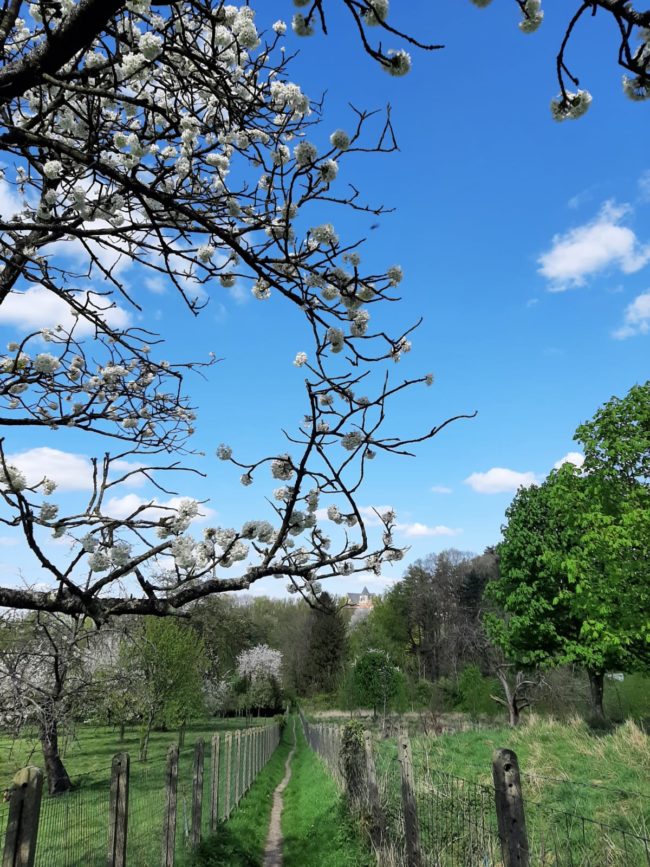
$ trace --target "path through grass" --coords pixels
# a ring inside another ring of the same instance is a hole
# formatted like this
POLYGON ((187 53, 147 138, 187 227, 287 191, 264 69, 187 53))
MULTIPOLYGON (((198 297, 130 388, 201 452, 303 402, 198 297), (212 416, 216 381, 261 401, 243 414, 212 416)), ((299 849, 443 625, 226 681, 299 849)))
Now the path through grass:
POLYGON ((256 780, 228 823, 220 825, 216 834, 204 841, 198 850, 188 861, 188 867, 257 867, 261 865, 272 808, 273 794, 284 774, 284 767, 291 745, 292 740, 289 727, 286 727, 280 745, 256 780))
POLYGON ((292 778, 284 794, 284 810, 282 816, 282 830, 284 838, 284 867, 374 867, 375 861, 365 844, 356 826, 350 818, 339 790, 320 760, 308 747, 299 721, 296 726, 297 747, 292 766, 292 778))

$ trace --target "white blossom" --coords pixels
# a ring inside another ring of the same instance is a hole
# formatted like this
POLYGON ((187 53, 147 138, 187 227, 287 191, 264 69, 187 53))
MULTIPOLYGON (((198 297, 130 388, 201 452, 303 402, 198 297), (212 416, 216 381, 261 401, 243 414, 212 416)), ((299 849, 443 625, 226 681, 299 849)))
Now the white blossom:
POLYGON ((333 146, 343 151, 347 150, 349 148, 351 141, 349 136, 343 129, 338 129, 331 134, 330 141, 333 146))
POLYGON ((271 471, 274 478, 281 480, 288 480, 292 478, 294 472, 291 463, 289 455, 285 455, 273 460, 271 464, 271 471))
POLYGON ((63 167, 61 161, 57 160, 50 160, 45 162, 43 166, 43 172, 45 176, 49 179, 56 179, 60 177, 63 167))
POLYGON ((36 356, 34 360, 34 370, 39 373, 52 374, 60 367, 61 363, 59 359, 48 353, 41 353, 36 356))
POLYGON ((522 12, 524 16, 522 20, 518 25, 521 31, 525 33, 531 33, 536 31, 542 23, 544 13, 541 9, 541 0, 526 0, 522 12))
POLYGON ((139 37, 138 46, 139 50, 146 59, 151 61, 158 57, 162 51, 162 38, 159 36, 149 31, 139 37))
POLYGON ((310 23, 309 25, 302 14, 297 13, 293 16, 292 23, 292 30, 299 36, 304 37, 313 35, 314 30, 310 23))
POLYGON ((394 265, 389 267, 386 273, 389 281, 391 285, 396 286, 402 281, 403 277, 403 273, 402 268, 398 265, 394 265))
POLYGON ((382 22, 386 20, 389 10, 389 0, 367 0, 368 4, 371 8, 364 13, 364 20, 367 25, 372 26, 378 25, 382 22))
POLYGON ((337 177, 338 171, 338 165, 335 161, 330 159, 319 165, 319 170, 322 180, 328 183, 332 181, 337 177))
POLYGON ((284 35, 285 31, 286 33, 287 26, 285 22, 281 20, 279 20, 274 23, 272 28, 275 33, 279 35, 284 35))
POLYGON ((308 358, 307 354, 304 352, 298 352, 295 357, 293 364, 297 367, 301 367, 307 362, 308 358))
POLYGON ((317 158, 318 154, 317 148, 311 143, 307 141, 301 141, 294 149, 294 157, 298 166, 306 166, 314 163, 317 158))
POLYGON ((567 119, 576 119, 585 114, 591 104, 592 98, 591 94, 585 90, 579 90, 575 93, 567 92, 565 101, 561 95, 551 102, 551 112, 554 119, 560 122, 567 119))
POLYGON ((407 74, 411 68, 411 57, 405 50, 390 50, 386 53, 389 55, 389 65, 382 67, 393 76, 399 77, 407 74))
POLYGON ((224 444, 220 444, 216 451, 216 455, 218 459, 226 461, 232 459, 232 448, 229 446, 224 444))

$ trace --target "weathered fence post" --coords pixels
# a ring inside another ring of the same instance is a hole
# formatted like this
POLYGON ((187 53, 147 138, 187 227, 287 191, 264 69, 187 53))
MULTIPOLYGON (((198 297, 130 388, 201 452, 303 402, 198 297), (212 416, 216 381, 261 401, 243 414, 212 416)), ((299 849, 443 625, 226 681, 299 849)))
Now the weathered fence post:
POLYGON ((516 754, 508 749, 496 749, 493 755, 493 776, 498 827, 504 867, 529 867, 529 852, 519 769, 516 754))
POLYGON ((378 853, 381 848, 385 834, 385 821, 379 795, 373 751, 372 734, 368 731, 364 731, 365 749, 368 805, 370 816, 370 835, 372 844, 378 853))
POLYGON ((240 781, 241 759, 241 733, 239 729, 235 733, 235 780, 234 803, 236 807, 239 803, 240 799, 240 781))
POLYGON ((130 758, 128 753, 118 753, 113 758, 112 763, 109 808, 109 835, 107 867, 126 867, 129 783, 130 758))
POLYGON ((178 768, 179 747, 175 744, 171 744, 167 755, 166 778, 165 776, 166 786, 165 811, 163 825, 162 856, 162 867, 174 867, 175 840, 176 834, 177 802, 178 768))
POLYGON ((251 748, 250 731, 246 731, 244 737, 244 779, 243 790, 244 794, 247 793, 250 786, 250 770, 251 748))
POLYGON ((421 867, 421 857, 419 837, 419 828, 417 812, 417 805, 415 796, 412 760, 410 742, 406 734, 402 733, 398 739, 398 757, 401 768, 401 791, 405 830, 407 863, 407 867, 421 867))
POLYGON ((15 774, 10 792, 10 802, 2 865, 6 867, 33 867, 36 849, 43 780, 42 770, 34 767, 25 767, 15 774))
POLYGON ((201 843, 202 797, 203 793, 204 753, 204 742, 202 738, 195 743, 193 768, 193 780, 192 803, 190 843, 192 847, 196 847, 201 843))
POLYGON ((212 736, 211 747, 211 776, 210 799, 210 830, 213 832, 217 829, 219 818, 218 812, 219 808, 219 781, 220 759, 220 737, 218 733, 212 736))
POLYGON ((225 735, 224 745, 226 752, 226 774, 224 796, 224 819, 226 820, 230 817, 231 807, 231 785, 232 763, 232 736, 230 732, 225 735))

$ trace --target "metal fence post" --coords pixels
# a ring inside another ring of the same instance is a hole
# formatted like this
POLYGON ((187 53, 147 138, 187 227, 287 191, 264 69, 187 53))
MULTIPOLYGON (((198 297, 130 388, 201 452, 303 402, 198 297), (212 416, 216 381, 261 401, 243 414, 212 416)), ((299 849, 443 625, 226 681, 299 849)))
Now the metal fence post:
POLYGON ((14 777, 10 793, 10 802, 2 865, 6 867, 33 867, 36 849, 43 780, 42 770, 34 767, 26 767, 17 772, 14 777))
POLYGON ((129 783, 130 758, 128 753, 118 753, 113 758, 112 763, 109 808, 109 835, 107 867, 126 867, 129 783))
POLYGON ((419 828, 417 812, 417 806, 414 789, 414 782, 410 742, 408 737, 402 733, 398 739, 398 757, 401 768, 401 791, 405 830, 407 863, 407 867, 421 867, 421 855, 419 837, 419 828))
POLYGON ((174 867, 177 807, 178 764, 179 750, 178 745, 172 744, 169 748, 167 756, 166 777, 166 784, 165 811, 163 825, 162 856, 162 867, 174 867))
POLYGON ((197 847, 201 841, 201 828, 204 762, 204 742, 202 738, 195 742, 193 769, 193 780, 192 803, 190 843, 192 847, 197 847))
POLYGON ((515 753, 508 749, 497 749, 493 755, 493 776, 498 827, 504 867, 529 867, 529 853, 521 783, 517 758, 515 753))

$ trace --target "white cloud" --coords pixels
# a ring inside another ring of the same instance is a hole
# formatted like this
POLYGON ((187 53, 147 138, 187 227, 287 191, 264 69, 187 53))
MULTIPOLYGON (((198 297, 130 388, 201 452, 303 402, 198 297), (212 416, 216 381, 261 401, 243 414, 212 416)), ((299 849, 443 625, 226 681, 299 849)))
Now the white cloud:
POLYGON ((554 464, 554 469, 559 469, 563 464, 568 463, 575 465, 577 467, 581 467, 584 462, 584 454, 577 452, 569 452, 554 464))
POLYGON ((615 267, 626 274, 638 271, 650 261, 650 245, 641 243, 632 229, 620 223, 630 211, 629 206, 618 206, 611 202, 606 202, 594 220, 553 238, 551 249, 541 255, 538 260, 540 265, 539 272, 550 281, 550 291, 563 291, 572 286, 584 285, 588 278, 611 267, 615 267))
POLYGON ((520 487, 527 487, 537 482, 537 475, 531 471, 525 472, 520 472, 505 468, 495 467, 483 473, 479 472, 474 473, 464 480, 475 492, 486 494, 492 494, 516 491, 520 487))
MULTIPOLYGON (((160 501, 155 498, 144 498, 132 493, 119 497, 112 497, 105 503, 104 512, 111 517, 121 520, 130 516, 140 507, 152 503, 140 513, 139 517, 154 520, 171 514, 171 510, 177 509, 183 501, 191 498, 175 496, 165 501, 160 501)), ((199 513, 192 523, 199 522, 215 516, 216 512, 205 505, 199 503, 199 513)))
POLYGON ((417 522, 404 524, 396 523, 396 530, 409 538, 424 537, 454 536, 462 533, 462 529, 453 529, 443 525, 430 526, 417 522))
POLYGON ((37 483, 45 477, 52 479, 56 482, 59 490, 66 491, 81 491, 90 489, 92 482, 92 473, 90 461, 84 456, 46 447, 38 447, 19 453, 7 455, 7 463, 15 465, 23 472, 29 485, 37 483))
POLYGON ((11 219, 23 209, 23 202, 12 186, 4 180, 0 180, 0 218, 6 220, 11 219))
POLYGON ((431 492, 439 494, 448 494, 452 493, 452 488, 446 486, 440 485, 435 485, 431 487, 431 492))
POLYGON ((614 331, 612 336, 617 339, 624 339, 637 335, 650 333, 650 291, 637 296, 627 307, 624 313, 624 323, 621 327, 614 331))
MULTIPOLYGON (((80 337, 94 332, 91 324, 81 317, 77 320, 73 315, 72 309, 66 302, 49 290, 39 284, 33 286, 22 292, 11 291, 0 307, 0 324, 11 326, 28 331, 35 331, 45 327, 54 328, 59 324, 69 331, 77 321, 75 336, 80 337)), ((108 325, 122 330, 130 324, 130 315, 122 308, 115 306, 102 313, 102 317, 108 325)), ((75 295, 76 300, 82 305, 90 297, 91 307, 94 301, 101 308, 107 302, 95 293, 82 292, 75 295)))
MULTIPOLYGON (((92 489, 92 465, 88 456, 63 451, 47 447, 37 447, 23 452, 7 455, 6 462, 15 465, 24 473, 29 485, 40 482, 45 476, 56 482, 59 491, 88 491, 92 489)), ((122 460, 117 460, 112 463, 112 478, 118 477, 143 465, 122 460)), ((141 474, 135 474, 124 482, 124 486, 132 488, 140 487, 148 480, 141 474)))

